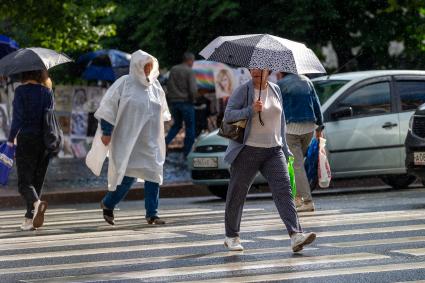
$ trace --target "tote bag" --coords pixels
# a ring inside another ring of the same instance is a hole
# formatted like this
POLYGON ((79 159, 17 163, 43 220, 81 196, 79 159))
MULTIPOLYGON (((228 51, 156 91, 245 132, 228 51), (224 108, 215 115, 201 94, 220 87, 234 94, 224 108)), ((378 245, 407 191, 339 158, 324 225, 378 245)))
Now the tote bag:
POLYGON ((10 173, 12 169, 14 161, 15 150, 15 146, 11 147, 10 147, 6 145, 8 144, 4 143, 0 145, 0 184, 3 185, 7 185, 9 178, 10 173))

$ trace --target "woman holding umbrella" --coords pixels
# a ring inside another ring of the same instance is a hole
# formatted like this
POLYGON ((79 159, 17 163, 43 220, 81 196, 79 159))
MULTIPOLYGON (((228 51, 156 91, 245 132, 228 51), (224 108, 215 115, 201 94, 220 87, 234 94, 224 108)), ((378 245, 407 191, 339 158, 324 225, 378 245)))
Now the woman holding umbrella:
POLYGON ((231 139, 225 155, 225 161, 231 165, 230 172, 230 180, 226 199, 225 220, 225 240, 224 244, 230 251, 239 251, 243 250, 239 237, 240 225, 244 204, 248 191, 259 171, 268 182, 272 195, 280 216, 286 227, 291 239, 291 245, 293 252, 301 251, 305 245, 312 243, 317 236, 313 233, 304 233, 299 223, 298 217, 291 191, 291 187, 287 167, 287 160, 292 154, 289 149, 285 137, 286 125, 282 102, 282 96, 278 86, 268 81, 270 71, 284 71, 294 73, 309 71, 324 72, 323 68, 313 52, 302 44, 265 34, 236 36, 218 37, 199 53, 207 59, 248 68, 251 73, 252 79, 235 90, 230 98, 225 111, 224 122, 229 124, 237 122, 246 121, 246 125, 241 139, 231 139))
POLYGON ((53 101, 51 88, 47 87, 50 81, 48 77, 47 71, 37 70, 39 71, 30 71, 22 73, 22 85, 16 89, 13 104, 13 112, 12 125, 8 141, 8 145, 13 147, 15 139, 17 137, 16 159, 18 178, 18 186, 19 192, 25 200, 27 209, 24 221, 21 227, 22 230, 32 230, 41 226, 44 221, 44 213, 47 207, 47 202, 40 200, 41 191, 49 162, 49 157, 46 153, 43 137, 43 116, 46 109, 51 107, 53 101))
POLYGON ((39 48, 22 48, 0 59, 0 75, 6 76, 21 73, 22 85, 16 88, 13 103, 13 114, 11 128, 7 144, 12 148, 17 140, 16 158, 18 181, 18 189, 24 200, 27 208, 24 220, 21 230, 33 230, 43 225, 45 212, 47 208, 47 202, 40 200, 41 193, 50 158, 44 139, 44 125, 43 121, 47 110, 53 107, 52 83, 48 75, 47 69, 72 60, 68 57, 49 49, 39 48))

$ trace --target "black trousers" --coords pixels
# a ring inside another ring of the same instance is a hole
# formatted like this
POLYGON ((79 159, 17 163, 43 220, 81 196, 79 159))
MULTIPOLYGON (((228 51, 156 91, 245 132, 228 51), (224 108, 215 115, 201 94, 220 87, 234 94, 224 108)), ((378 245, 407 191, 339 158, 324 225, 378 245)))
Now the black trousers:
POLYGON ((26 204, 27 210, 25 216, 27 218, 33 218, 33 212, 34 208, 33 203, 39 199, 41 194, 42 189, 50 158, 47 153, 43 140, 41 136, 25 134, 19 134, 17 138, 16 160, 18 179, 18 186, 19 192, 22 196, 26 204))

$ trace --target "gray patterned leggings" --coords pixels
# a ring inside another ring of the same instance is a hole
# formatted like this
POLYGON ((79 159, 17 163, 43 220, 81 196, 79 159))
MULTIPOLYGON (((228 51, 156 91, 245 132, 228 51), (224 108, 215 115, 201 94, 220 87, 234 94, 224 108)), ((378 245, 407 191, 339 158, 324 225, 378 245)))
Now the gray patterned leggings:
POLYGON ((289 234, 302 231, 292 196, 286 160, 281 147, 267 148, 262 148, 245 146, 231 166, 230 173, 230 180, 227 194, 225 214, 225 228, 227 237, 234 237, 239 236, 240 226, 244 204, 248 191, 251 186, 258 171, 266 178, 272 193, 272 196, 281 218, 284 223, 289 234))

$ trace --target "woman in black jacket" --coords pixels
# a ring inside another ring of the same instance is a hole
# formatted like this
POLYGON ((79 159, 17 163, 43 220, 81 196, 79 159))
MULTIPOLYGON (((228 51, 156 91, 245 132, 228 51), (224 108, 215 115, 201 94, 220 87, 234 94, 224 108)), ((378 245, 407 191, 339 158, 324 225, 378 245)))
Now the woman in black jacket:
POLYGON ((49 159, 43 139, 43 118, 45 110, 51 107, 53 102, 53 97, 51 89, 51 83, 46 70, 36 70, 22 73, 22 85, 16 89, 13 104, 13 115, 11 128, 8 141, 8 146, 14 146, 15 138, 17 143, 16 154, 16 161, 18 177, 18 189, 26 204, 27 208, 24 221, 21 227, 22 230, 32 230, 42 226, 44 221, 44 214, 47 208, 47 202, 40 200, 41 192, 49 161, 49 159))

